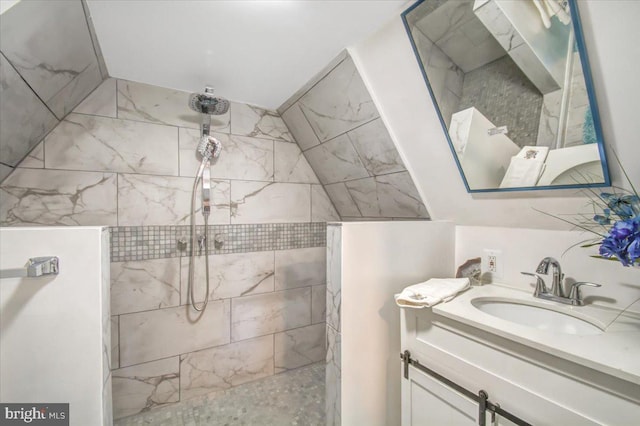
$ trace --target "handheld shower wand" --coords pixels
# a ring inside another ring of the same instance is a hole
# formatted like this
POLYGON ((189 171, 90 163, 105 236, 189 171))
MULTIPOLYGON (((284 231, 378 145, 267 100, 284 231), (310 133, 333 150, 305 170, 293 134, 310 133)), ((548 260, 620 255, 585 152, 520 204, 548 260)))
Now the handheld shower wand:
POLYGON ((197 150, 202 155, 202 161, 198 170, 196 176, 201 176, 202 182, 202 212, 205 218, 209 216, 211 204, 211 195, 210 162, 211 158, 218 158, 221 151, 221 142, 212 136, 203 136, 200 141, 197 150))
POLYGON ((211 193, 210 160, 213 158, 218 158, 221 151, 221 145, 220 141, 212 136, 206 135, 201 138, 196 151, 202 156, 202 160, 196 175, 192 191, 191 208, 191 252, 189 266, 189 276, 188 280, 190 303, 195 310, 201 312, 206 308, 209 297, 209 273, 208 250, 208 240, 207 236, 208 224, 208 220, 211 209, 211 193), (204 249, 205 260, 206 294, 200 308, 196 304, 194 294, 194 267, 196 244, 200 242, 200 247, 204 249), (196 191, 200 179, 202 182, 202 212, 204 219, 204 233, 197 239, 196 234, 195 207, 196 191))
POLYGON ((207 232, 208 228, 208 220, 211 209, 211 189, 210 166, 211 159, 217 159, 221 152, 221 144, 219 140, 210 135, 211 115, 220 115, 226 113, 229 108, 229 102, 225 99, 213 96, 213 88, 207 86, 204 93, 194 93, 190 95, 189 102, 190 108, 202 114, 201 135, 196 151, 201 155, 202 160, 197 172, 192 192, 191 209, 191 252, 189 266, 189 275, 188 282, 190 303, 196 311, 203 312, 207 305, 209 297, 209 277, 208 244, 207 232), (194 296, 194 273, 195 249, 198 242, 202 243, 200 247, 204 248, 206 279, 206 291, 204 299, 200 307, 197 306, 194 296), (204 233, 198 238, 196 237, 195 208, 196 191, 199 180, 202 180, 202 213, 204 217, 204 233))
POLYGON ((221 142, 213 136, 205 135, 207 136, 202 136, 196 149, 198 153, 202 156, 202 161, 198 170, 195 176, 200 176, 203 172, 204 169, 209 167, 204 163, 210 163, 211 158, 216 159, 220 156, 222 147, 221 142))

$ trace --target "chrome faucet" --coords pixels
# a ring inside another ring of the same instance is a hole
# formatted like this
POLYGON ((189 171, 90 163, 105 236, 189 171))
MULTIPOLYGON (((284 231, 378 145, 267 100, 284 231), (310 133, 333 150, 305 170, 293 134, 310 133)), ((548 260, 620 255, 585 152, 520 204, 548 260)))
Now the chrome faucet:
POLYGON ((576 282, 572 284, 569 292, 569 296, 567 297, 563 287, 564 277, 561 267, 558 261, 551 257, 545 257, 539 264, 535 273, 525 272, 521 272, 521 274, 536 277, 536 284, 533 296, 539 298, 558 302, 575 306, 583 306, 584 304, 580 290, 580 286, 602 287, 598 284, 589 282, 576 282), (540 274, 548 274, 549 265, 553 267, 552 278, 552 285, 551 290, 548 289, 543 278, 540 274))
POLYGON ((548 274, 549 265, 553 268, 552 285, 551 290, 551 294, 558 297, 566 297, 563 286, 564 278, 560 264, 555 258, 551 257, 545 257, 539 264, 536 270, 537 274, 548 274))

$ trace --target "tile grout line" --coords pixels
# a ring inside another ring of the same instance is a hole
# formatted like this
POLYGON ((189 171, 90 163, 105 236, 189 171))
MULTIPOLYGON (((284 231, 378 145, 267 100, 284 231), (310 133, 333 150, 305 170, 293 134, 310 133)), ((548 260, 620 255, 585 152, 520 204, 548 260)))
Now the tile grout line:
POLYGON ((116 81, 116 86, 115 90, 116 90, 115 96, 116 106, 116 115, 115 119, 120 119, 120 114, 119 99, 119 95, 120 79, 115 79, 116 81))
POLYGON ((117 315, 118 329, 118 369, 120 368, 121 364, 121 354, 122 350, 121 345, 121 336, 120 331, 121 333, 120 319, 120 315, 117 315))
POLYGON ((230 298, 229 301, 229 344, 234 343, 233 338, 233 298, 230 298))
MULTIPOLYGON (((319 147, 332 141, 340 137, 348 134, 348 133, 365 126, 371 123, 376 120, 381 118, 379 114, 377 116, 367 121, 357 125, 356 126, 337 135, 328 140, 322 141, 318 144, 303 150, 303 152, 309 151, 315 148, 319 147)), ((320 138, 317 139, 320 140, 320 138)), ((386 130, 386 125, 385 128, 386 130)))
POLYGON ((310 206, 309 212, 310 214, 309 215, 310 223, 313 223, 313 195, 312 184, 309 184, 309 208, 310 206))
MULTIPOLYGON (((116 173, 116 223, 118 228, 120 225, 120 210, 119 205, 120 197, 119 193, 120 185, 120 173, 116 173)), ((114 247, 111 244, 110 247, 114 247)), ((110 234, 111 236, 111 231, 110 234)))
POLYGON ((276 177, 277 173, 276 168, 276 151, 275 153, 276 146, 276 142, 272 140, 272 182, 276 183, 277 182, 276 177))
POLYGON ((59 119, 57 116, 40 96, 36 91, 27 81, 14 65, 4 53, 0 50, 0 55, 2 55, 9 65, 24 83, 33 94, 43 105, 53 116, 56 120, 58 122, 54 128, 56 127, 58 123, 62 121, 62 119, 59 119))

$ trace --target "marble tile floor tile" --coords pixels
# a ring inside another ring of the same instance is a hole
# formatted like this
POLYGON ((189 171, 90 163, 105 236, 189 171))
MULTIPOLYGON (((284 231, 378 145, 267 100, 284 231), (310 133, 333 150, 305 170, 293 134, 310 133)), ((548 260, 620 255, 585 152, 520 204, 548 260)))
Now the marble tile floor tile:
POLYGON ((118 420, 113 425, 118 426, 140 426, 144 425, 163 426, 276 426, 293 425, 316 426, 325 425, 325 363, 321 362, 225 390, 118 420))

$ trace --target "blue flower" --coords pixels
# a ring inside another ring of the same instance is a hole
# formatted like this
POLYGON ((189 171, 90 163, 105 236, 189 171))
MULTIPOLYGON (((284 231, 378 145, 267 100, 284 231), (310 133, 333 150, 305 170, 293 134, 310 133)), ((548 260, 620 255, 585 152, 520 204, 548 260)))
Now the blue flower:
POLYGON ((624 266, 629 266, 626 257, 626 244, 612 237, 606 237, 601 243, 599 250, 600 255, 607 258, 613 257, 617 257, 624 266))
POLYGON ((599 251, 600 255, 607 258, 616 257, 624 266, 628 266, 634 263, 640 256, 640 215, 632 218, 615 222, 606 237, 602 240, 599 251))
POLYGON ((629 246, 627 250, 631 261, 634 262, 639 259, 640 259, 640 236, 636 235, 635 239, 633 241, 629 246))
POLYGON ((603 210, 599 212, 593 211, 593 222, 581 220, 588 216, 579 213, 577 221, 567 220, 551 215, 583 230, 597 235, 602 239, 594 244, 594 240, 586 240, 584 247, 590 247, 594 245, 599 245, 599 252, 601 257, 619 260, 625 266, 636 265, 640 266, 640 197, 638 192, 628 176, 617 155, 614 155, 621 169, 630 189, 621 189, 620 193, 616 193, 614 186, 611 192, 603 192, 599 194, 592 192, 594 196, 590 196, 592 207, 603 210), (609 231, 603 235, 603 229, 606 225, 609 231))
POLYGON ((607 204, 608 208, 621 218, 624 220, 636 217, 640 214, 640 198, 636 195, 622 195, 606 193, 601 193, 600 198, 607 204))
POLYGON ((630 236, 636 231, 638 226, 637 221, 631 220, 626 220, 624 221, 619 221, 614 224, 610 231, 610 235, 614 238, 618 240, 623 240, 630 236))
POLYGON ((607 225, 611 223, 611 221, 608 214, 604 215, 595 215, 593 218, 594 221, 601 225, 607 225))

